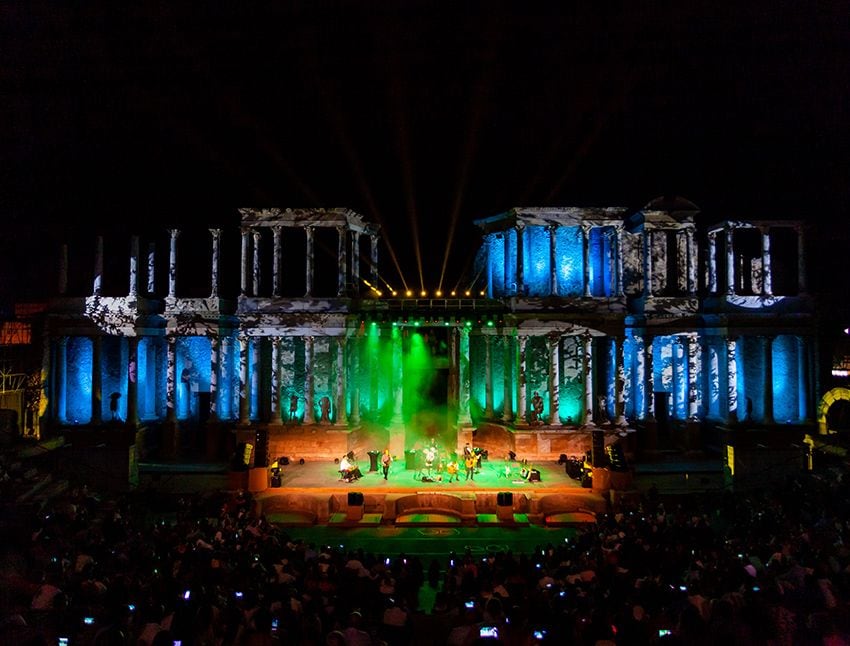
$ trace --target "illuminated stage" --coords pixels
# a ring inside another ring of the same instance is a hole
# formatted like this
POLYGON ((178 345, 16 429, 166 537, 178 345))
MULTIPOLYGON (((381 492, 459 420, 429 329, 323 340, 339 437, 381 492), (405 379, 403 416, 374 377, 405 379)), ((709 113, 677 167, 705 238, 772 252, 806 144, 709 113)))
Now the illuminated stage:
MULTIPOLYGON (((431 480, 422 479, 416 469, 408 469, 403 462, 393 463, 386 481, 380 470, 371 471, 367 461, 361 478, 351 482, 340 481, 337 462, 325 460, 319 461, 291 462, 280 469, 280 486, 265 486, 267 479, 272 484, 271 469, 254 474, 256 498, 263 512, 271 522, 292 526, 322 524, 357 526, 372 525, 483 525, 487 524, 564 526, 593 522, 596 514, 606 510, 609 492, 586 488, 566 474, 565 465, 553 461, 528 465, 540 480, 522 478, 520 462, 483 461, 473 480, 467 481, 462 471, 459 481, 449 482, 447 474, 433 473, 431 480), (505 464, 510 467, 510 474, 506 473, 505 464)), ((232 477, 249 479, 251 475, 230 473, 232 477)), ((244 484, 245 480, 231 483, 231 487, 244 484)))

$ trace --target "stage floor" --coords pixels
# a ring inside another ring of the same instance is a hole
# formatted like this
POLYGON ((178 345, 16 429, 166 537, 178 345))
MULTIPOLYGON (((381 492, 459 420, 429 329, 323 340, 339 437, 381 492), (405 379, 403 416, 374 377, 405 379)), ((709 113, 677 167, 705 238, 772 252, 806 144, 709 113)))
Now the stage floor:
POLYGON ((395 463, 391 466, 388 479, 384 480, 382 471, 369 471, 369 464, 361 465, 362 477, 352 482, 340 481, 338 465, 332 461, 305 461, 304 465, 295 462, 281 467, 281 488, 329 492, 364 491, 375 493, 408 493, 427 490, 450 493, 494 491, 500 490, 519 491, 530 494, 582 490, 581 484, 566 474, 565 466, 554 461, 529 465, 541 475, 538 481, 522 478, 520 462, 482 461, 480 468, 471 480, 465 480, 465 475, 462 471, 458 480, 450 482, 448 474, 432 472, 430 480, 423 479, 419 471, 405 468, 404 463, 395 463), (506 474, 505 465, 510 467, 510 475, 506 474))

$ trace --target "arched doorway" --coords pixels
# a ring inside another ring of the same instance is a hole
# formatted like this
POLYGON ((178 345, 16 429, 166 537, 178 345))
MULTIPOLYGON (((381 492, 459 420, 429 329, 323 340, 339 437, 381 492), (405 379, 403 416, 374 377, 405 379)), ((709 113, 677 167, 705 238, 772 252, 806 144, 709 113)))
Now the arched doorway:
POLYGON ((820 402, 818 409, 818 426, 820 434, 827 434, 842 431, 850 431, 850 388, 833 388, 824 395, 820 402))

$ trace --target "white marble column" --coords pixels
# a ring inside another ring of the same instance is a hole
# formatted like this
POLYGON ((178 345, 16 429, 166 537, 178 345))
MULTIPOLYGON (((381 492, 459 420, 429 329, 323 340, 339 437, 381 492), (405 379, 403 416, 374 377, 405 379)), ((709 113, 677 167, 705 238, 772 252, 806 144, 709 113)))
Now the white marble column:
POLYGON ((345 296, 347 276, 347 251, 346 228, 342 226, 336 227, 338 239, 338 258, 339 264, 337 282, 337 296, 341 297, 345 296))
POLYGON ((725 341, 726 349, 727 382, 728 421, 735 424, 738 420, 738 404, 737 377, 736 340, 727 337, 725 341))
POLYGON ((370 249, 371 271, 371 280, 373 285, 377 288, 379 279, 378 270, 378 236, 375 234, 370 234, 370 249))
POLYGON ((275 335, 271 339, 271 398, 270 406, 271 418, 272 423, 277 424, 283 423, 284 419, 283 408, 281 404, 281 344, 282 340, 280 336, 275 335))
POLYGON ((253 245, 253 261, 252 284, 252 291, 254 296, 259 296, 261 292, 261 260, 260 256, 261 246, 261 233, 260 229, 255 229, 252 231, 253 245))
POLYGON ((212 240, 211 275, 211 287, 210 298, 218 298, 219 294, 219 278, 220 256, 220 242, 222 229, 209 228, 212 240))
POLYGON ((688 419, 693 420, 698 420, 698 407, 699 399, 698 392, 699 388, 698 379, 701 374, 699 356, 699 345, 694 334, 690 334, 684 337, 686 356, 687 386, 686 399, 687 405, 688 419))
POLYGON ((551 225, 548 227, 549 233, 549 244, 550 296, 559 296, 558 275, 557 242, 557 225, 551 225))
POLYGON ((625 363, 625 355, 626 347, 624 337, 614 337, 615 381, 615 397, 614 424, 619 427, 624 427, 628 424, 625 415, 625 384, 626 380, 625 363))
POLYGON ((516 270, 517 296, 523 296, 525 291, 524 280, 524 224, 520 224, 515 225, 516 235, 516 243, 517 247, 516 252, 516 270))
POLYGON ((240 293, 244 296, 248 295, 248 284, 250 253, 250 236, 251 230, 247 227, 241 227, 241 261, 240 284, 240 293))
POLYGON ((168 297, 172 299, 176 297, 177 283, 177 268, 178 256, 177 241, 181 231, 177 229, 169 229, 170 236, 169 259, 168 286, 168 297))
POLYGON ((717 265, 716 261, 717 243, 715 231, 708 234, 708 288, 709 294, 713 294, 717 293, 717 265))
POLYGON ((154 242, 149 242, 147 250, 147 293, 151 295, 155 294, 155 251, 156 247, 154 242))
POLYGON ((624 289, 623 264, 624 260, 623 243, 623 228, 620 224, 615 227, 616 261, 616 289, 615 293, 617 297, 624 297, 624 289))
POLYGON ((548 425, 556 427, 561 426, 560 413, 560 375, 559 350, 561 337, 551 333, 547 338, 548 364, 549 364, 548 377, 549 401, 549 415, 548 425))
POLYGON ((129 278, 129 290, 128 294, 130 298, 134 298, 138 295, 139 265, 140 252, 139 249, 139 237, 136 235, 132 235, 130 239, 130 255, 129 278))
POLYGON ((773 294, 772 289, 772 260, 770 246, 770 228, 766 226, 760 227, 761 239, 762 275, 762 288, 761 292, 762 296, 770 296, 773 294))
POLYGON ((355 295, 359 295, 360 291, 360 255, 359 251, 360 247, 360 233, 357 231, 351 231, 351 245, 352 247, 351 262, 352 287, 355 295))
POLYGON ((518 334, 517 339, 517 412, 518 421, 528 424, 527 396, 526 383, 526 358, 527 336, 518 334))
POLYGON ((239 350, 239 424, 245 426, 250 424, 250 390, 249 367, 249 338, 241 333, 238 338, 239 350))
POLYGON ((728 223, 725 228, 726 246, 726 296, 732 296, 736 294, 735 282, 736 280, 736 273, 734 249, 733 245, 734 235, 734 230, 728 223))
POLYGON ((211 353, 210 386, 210 400, 209 405, 210 421, 215 422, 219 421, 218 410, 218 384, 221 362, 221 340, 217 331, 210 337, 211 353))
POLYGON ((695 241, 693 228, 688 228, 685 233, 687 244, 687 289, 688 295, 692 297, 696 295, 697 287, 697 260, 698 254, 695 241))
POLYGON ((643 294, 645 298, 651 297, 653 293, 653 231, 644 226, 643 235, 643 251, 644 289, 643 294))
POLYGON ((249 370, 250 389, 249 392, 249 412, 253 407, 255 417, 261 421, 265 418, 262 403, 261 376, 262 372, 261 357, 262 337, 255 337, 249 340, 250 357, 249 370), (251 406, 254 400, 256 400, 256 407, 251 406))
POLYGON ((484 360, 485 386, 485 407, 484 414, 486 419, 491 420, 494 416, 494 411, 492 375, 492 350, 491 346, 492 338, 490 335, 485 333, 483 336, 485 356, 484 360))
POLYGON ((502 338, 504 343, 503 348, 503 410, 502 419, 506 422, 513 420, 512 402, 513 384, 512 380, 511 343, 511 337, 507 334, 503 334, 502 338))
POLYGON ((470 354, 469 331, 466 327, 462 327, 459 331, 460 338, 459 351, 459 421, 460 425, 468 425, 472 423, 470 412, 470 354))
POLYGON ((654 340, 652 336, 644 338, 644 365, 645 419, 650 420, 654 420, 655 405, 654 398, 654 363, 653 359, 654 347, 654 340))
POLYGON ((272 226, 273 242, 273 297, 277 298, 281 297, 282 293, 281 287, 282 271, 282 232, 283 228, 280 224, 272 226))
POLYGON ((345 358, 346 352, 346 338, 344 334, 336 337, 336 368, 335 381, 336 402, 335 406, 336 410, 335 424, 339 425, 347 425, 346 394, 345 358))
POLYGON ((590 278, 591 274, 590 260, 590 235, 591 229, 590 225, 581 224, 582 238, 583 272, 583 296, 588 299, 592 295, 590 278))
POLYGON ((166 417, 169 422, 175 422, 177 418, 176 409, 176 337, 169 335, 166 339, 166 417))
POLYGON ((583 368, 584 390, 585 407, 583 425, 590 427, 596 426, 593 420, 593 338, 591 334, 586 333, 582 335, 583 353, 583 368))
POLYGON ((306 226, 305 231, 306 244, 305 261, 306 265, 305 270, 305 280, 306 284, 305 297, 312 297, 313 290, 314 268, 314 231, 312 226, 306 226))
POLYGON ((313 372, 314 352, 314 338, 311 336, 304 336, 305 352, 305 382, 304 386, 305 398, 305 405, 304 424, 311 424, 315 423, 314 401, 314 376, 313 372))

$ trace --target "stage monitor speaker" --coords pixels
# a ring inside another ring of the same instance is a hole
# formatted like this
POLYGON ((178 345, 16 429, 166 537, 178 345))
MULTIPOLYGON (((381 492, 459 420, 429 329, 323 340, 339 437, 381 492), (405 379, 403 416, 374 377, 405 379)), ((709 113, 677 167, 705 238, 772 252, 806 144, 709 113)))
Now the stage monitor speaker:
POLYGON ((364 495, 360 492, 349 492, 347 498, 349 506, 362 506, 364 503, 364 495))
POLYGON ((530 483, 535 481, 540 483, 541 479, 540 471, 536 469, 531 469, 528 480, 529 479, 530 483))
POLYGON ((280 474, 271 476, 270 485, 273 488, 282 488, 282 478, 280 474))
POLYGON ((513 496, 512 492, 497 492, 497 506, 513 506, 513 496))

